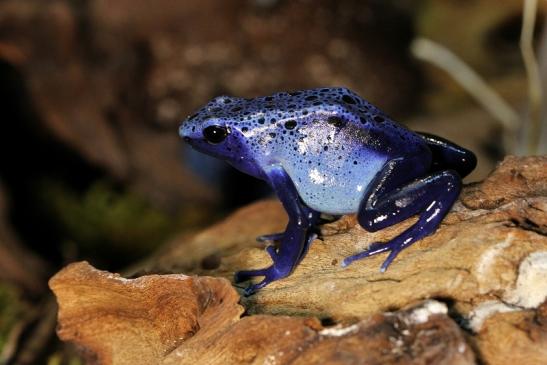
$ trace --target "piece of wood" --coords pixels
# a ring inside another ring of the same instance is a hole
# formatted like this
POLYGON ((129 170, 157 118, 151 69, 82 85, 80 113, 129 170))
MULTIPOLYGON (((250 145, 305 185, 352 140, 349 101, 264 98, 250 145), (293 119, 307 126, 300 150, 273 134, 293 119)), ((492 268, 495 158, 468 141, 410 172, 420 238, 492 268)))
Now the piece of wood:
MULTIPOLYGON (((363 249, 371 242, 384 241, 396 235, 411 224, 413 220, 375 233, 368 233, 357 224, 354 216, 348 216, 322 227, 323 239, 314 241, 307 256, 291 276, 271 284, 256 294, 241 300, 250 314, 308 315, 331 318, 336 321, 359 318, 394 308, 400 308, 421 299, 438 298, 448 300, 466 328, 477 333, 472 339, 480 339, 483 334, 481 327, 486 318, 505 311, 534 313, 547 295, 547 203, 547 157, 507 157, 485 181, 465 187, 458 202, 435 234, 422 240, 401 253, 385 274, 379 273, 379 267, 386 255, 381 255, 356 262, 346 268, 339 267, 342 259, 363 249)), ((270 258, 254 240, 255 236, 282 230, 286 220, 282 207, 276 202, 267 201, 245 207, 227 219, 196 236, 175 240, 167 250, 149 261, 143 269, 149 273, 168 267, 202 275, 222 276, 231 279, 235 270, 260 268, 270 264, 270 258), (216 257, 217 268, 210 270, 202 262, 207 257, 216 257)), ((529 343, 531 351, 547 344, 540 335, 529 343)), ((500 359, 508 352, 516 356, 509 347, 492 350, 500 359)), ((492 344, 495 342, 479 340, 479 344, 492 344)))
POLYGON ((240 318, 243 309, 238 303, 239 297, 227 280, 207 277, 189 277, 182 275, 153 275, 131 280, 103 271, 96 270, 85 262, 69 265, 49 282, 59 301, 59 324, 58 333, 61 339, 75 342, 87 354, 88 363, 145 365, 162 364, 169 365, 220 364, 341 364, 364 363, 399 364, 437 363, 452 364, 474 364, 474 356, 459 328, 446 314, 447 308, 442 302, 430 301, 398 312, 371 316, 354 324, 324 328, 317 319, 296 317, 260 315, 240 318))
POLYGON ((124 279, 118 275, 96 270, 86 263, 82 262, 68 266, 50 280, 50 286, 55 293, 59 304, 59 323, 58 334, 61 339, 72 341, 84 348, 91 362, 99 364, 159 364, 160 360, 198 332, 207 339, 207 329, 225 326, 238 319, 244 309, 237 304, 239 297, 226 280, 204 277, 194 278, 182 275, 147 276, 132 280, 124 279))
MULTIPOLYGON (((487 364, 547 364, 547 308, 547 157, 509 157, 484 182, 467 186, 456 204, 437 232, 402 252, 385 274, 378 271, 385 254, 356 262, 346 268, 339 267, 342 259, 365 248, 371 242, 388 240, 412 224, 413 220, 375 233, 368 233, 357 224, 353 215, 322 226, 322 238, 314 241, 307 256, 290 276, 271 284, 252 296, 240 299, 249 316, 239 319, 239 313, 228 304, 210 311, 225 311, 231 321, 208 322, 215 328, 202 327, 176 346, 156 345, 167 355, 161 360, 168 364, 185 364, 189 361, 216 364, 295 364, 396 363, 401 364, 440 363, 444 353, 444 363, 473 364, 474 358, 463 340, 461 329, 465 329, 477 357, 487 364), (438 341, 426 341, 421 344, 402 342, 390 330, 399 326, 389 322, 391 316, 410 315, 404 310, 395 314, 385 313, 408 307, 432 298, 442 302, 427 302, 416 312, 431 318, 423 308, 431 304, 447 307, 453 321, 437 310, 448 323, 434 326, 438 341), (329 331, 321 326, 317 318, 344 324, 329 331), (326 333, 344 334, 332 343, 326 333)), ((209 285, 221 283, 222 292, 230 297, 235 307, 238 299, 224 278, 231 280, 235 270, 259 268, 270 264, 269 257, 255 240, 257 235, 281 231, 286 223, 286 217, 278 202, 264 201, 245 207, 223 221, 196 235, 180 237, 132 273, 179 272, 219 277, 215 279, 199 276, 185 281, 206 281, 209 285)), ((143 313, 152 313, 157 302, 151 299, 134 301, 150 290, 129 280, 117 284, 105 274, 79 265, 83 270, 95 273, 77 276, 70 267, 56 276, 51 283, 60 303, 61 336, 89 348, 90 339, 84 336, 87 326, 105 335, 105 324, 118 322, 120 310, 113 309, 107 322, 99 316, 75 323, 71 318, 81 318, 76 313, 94 313, 97 301, 117 309, 122 304, 131 313, 131 302, 143 313), (121 288, 125 285, 124 295, 110 296, 110 280, 121 288)), ((163 317, 147 317, 156 327, 147 324, 149 331, 188 315, 181 307, 185 302, 165 300, 176 305, 171 309, 163 308, 163 317)), ((169 285, 151 292, 158 296, 176 296, 186 289, 169 285)), ((153 276, 137 279, 145 282, 152 280, 158 288, 173 279, 171 275, 153 276)), ((183 295, 190 304, 200 300, 183 295)), ((120 331, 120 339, 130 336, 120 331)), ((133 345, 141 344, 134 335, 133 345)))

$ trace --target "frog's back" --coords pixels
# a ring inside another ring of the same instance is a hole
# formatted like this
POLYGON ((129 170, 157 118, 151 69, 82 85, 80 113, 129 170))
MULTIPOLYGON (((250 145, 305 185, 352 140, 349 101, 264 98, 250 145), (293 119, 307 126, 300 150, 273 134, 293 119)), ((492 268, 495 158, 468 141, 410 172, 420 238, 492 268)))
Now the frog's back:
POLYGON ((219 97, 190 119, 196 118, 205 120, 212 117, 228 121, 230 126, 241 132, 248 156, 255 160, 257 165, 264 169, 273 164, 281 164, 291 178, 304 202, 312 208, 325 213, 342 214, 356 211, 369 183, 389 159, 423 153, 428 148, 419 136, 394 122, 377 108, 346 88, 321 88, 247 99, 219 97))
POLYGON ((378 109, 347 89, 341 88, 325 88, 299 92, 291 98, 285 107, 281 106, 274 114, 269 115, 270 120, 275 119, 275 127, 264 136, 273 149, 268 156, 267 164, 275 160, 279 161, 291 178, 304 202, 313 209, 330 214, 342 214, 356 212, 368 185, 388 160, 401 156, 406 156, 427 152, 424 142, 419 136, 394 122, 378 109))

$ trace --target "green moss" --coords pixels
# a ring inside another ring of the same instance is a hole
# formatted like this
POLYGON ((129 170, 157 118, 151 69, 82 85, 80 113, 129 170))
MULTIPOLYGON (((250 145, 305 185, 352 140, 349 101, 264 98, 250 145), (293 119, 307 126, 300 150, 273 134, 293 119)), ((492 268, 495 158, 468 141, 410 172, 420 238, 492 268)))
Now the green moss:
POLYGON ((0 283, 0 354, 4 346, 13 327, 23 315, 23 306, 15 290, 10 286, 0 283))
POLYGON ((142 256, 149 252, 166 239, 175 229, 176 223, 173 218, 148 204, 142 197, 130 192, 117 190, 110 184, 106 182, 99 182, 92 185, 90 189, 84 193, 80 194, 54 182, 47 182, 42 184, 42 195, 59 225, 61 230, 69 242, 74 242, 82 255, 91 257, 106 258, 110 255, 116 255, 115 260, 119 263, 124 264, 142 256))
POLYGON ((47 365, 60 365, 64 364, 69 365, 83 365, 84 363, 83 359, 74 355, 65 353, 58 352, 53 354, 49 357, 47 361, 47 365))

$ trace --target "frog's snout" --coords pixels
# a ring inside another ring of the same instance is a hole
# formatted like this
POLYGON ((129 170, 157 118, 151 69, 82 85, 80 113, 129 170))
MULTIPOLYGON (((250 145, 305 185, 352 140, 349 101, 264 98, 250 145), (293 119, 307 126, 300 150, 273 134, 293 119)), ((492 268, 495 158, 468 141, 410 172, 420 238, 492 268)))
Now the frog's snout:
POLYGON ((188 142, 191 138, 191 129, 186 125, 186 121, 182 123, 179 128, 179 136, 186 142, 188 142))
POLYGON ((193 146, 197 141, 201 139, 201 132, 197 132, 195 126, 193 126, 189 123, 186 120, 179 128, 179 135, 183 140, 186 143, 193 146))

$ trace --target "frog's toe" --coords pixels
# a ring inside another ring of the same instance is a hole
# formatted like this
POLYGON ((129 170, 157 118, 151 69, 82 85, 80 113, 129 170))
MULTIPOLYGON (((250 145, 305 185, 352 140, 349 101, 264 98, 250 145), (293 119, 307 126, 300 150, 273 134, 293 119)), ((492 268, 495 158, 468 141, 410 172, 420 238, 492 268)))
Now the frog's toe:
POLYGON ((234 278, 235 283, 239 283, 250 279, 259 276, 265 276, 267 271, 267 269, 261 269, 257 270, 249 270, 239 271, 235 273, 234 278))
POLYGON ((388 267, 393 261, 400 252, 403 249, 400 247, 395 247, 390 250, 390 253, 387 258, 381 266, 380 271, 382 273, 386 271, 388 267))
POLYGON ((255 293, 260 289, 269 284, 269 283, 270 282, 265 279, 260 282, 256 284, 253 284, 247 287, 244 291, 244 296, 247 297, 254 294, 255 293))
POLYGON ((284 235, 284 231, 283 233, 278 233, 263 235, 257 237, 256 240, 260 242, 273 241, 281 241, 284 235))
MULTIPOLYGON (((370 244, 368 248, 364 251, 354 255, 345 258, 342 262, 341 266, 345 267, 349 266, 352 262, 368 257, 388 251, 393 249, 392 245, 388 243, 375 242, 375 243, 370 244)), ((393 250, 388 258, 389 262, 388 263, 384 262, 381 271, 385 271, 387 267, 395 257, 398 252, 389 260, 392 255, 394 251, 393 250)))
POLYGON ((260 283, 250 285, 245 291, 246 296, 253 294, 254 292, 275 281, 285 277, 290 274, 290 270, 283 266, 279 267, 273 265, 267 268, 256 270, 240 271, 235 274, 235 282, 240 282, 254 278, 254 277, 263 276, 264 278, 260 283))
POLYGON ((274 262, 277 260, 278 254, 275 246, 274 246, 271 245, 266 247, 266 250, 274 262))

